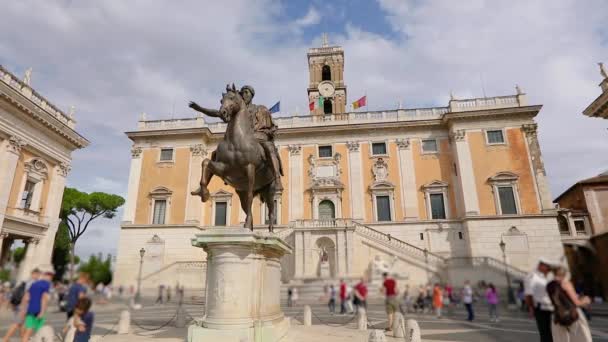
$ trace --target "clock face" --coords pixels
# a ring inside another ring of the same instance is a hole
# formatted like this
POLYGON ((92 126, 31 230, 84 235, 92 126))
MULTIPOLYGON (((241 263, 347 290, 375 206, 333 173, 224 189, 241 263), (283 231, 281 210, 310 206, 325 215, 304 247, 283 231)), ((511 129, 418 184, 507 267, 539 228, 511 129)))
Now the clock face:
POLYGON ((335 89, 333 84, 329 81, 324 81, 319 84, 318 89, 320 94, 325 97, 330 97, 334 95, 335 89))

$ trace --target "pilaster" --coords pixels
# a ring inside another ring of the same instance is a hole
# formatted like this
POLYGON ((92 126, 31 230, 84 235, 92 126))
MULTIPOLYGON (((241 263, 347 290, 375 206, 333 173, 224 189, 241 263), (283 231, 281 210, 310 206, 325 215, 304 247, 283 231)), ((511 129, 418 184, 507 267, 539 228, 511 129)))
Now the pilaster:
POLYGON ((365 220, 364 195, 363 175, 362 164, 362 159, 359 142, 347 142, 348 152, 348 160, 349 166, 348 170, 349 174, 349 185, 351 212, 352 219, 360 219, 365 220))
POLYGON ((134 223, 135 214, 138 194, 141 172, 142 162, 142 158, 141 156, 143 151, 141 147, 134 146, 131 150, 132 157, 129 175, 129 179, 127 197, 126 202, 124 208, 123 218, 123 222, 128 223, 134 223))
POLYGON ((288 145, 289 155, 289 197, 290 195, 289 204, 289 221, 293 221, 299 219, 303 219, 304 217, 303 209, 304 205, 303 172, 303 158, 301 152, 301 145, 288 145))
POLYGON ((34 264, 35 260, 34 259, 37 253, 37 248, 39 243, 39 239, 35 238, 31 238, 26 244, 26 250, 25 255, 23 259, 20 264, 18 277, 18 281, 25 281, 29 278, 29 274, 35 266, 34 264))
POLYGON ((190 146, 191 155, 190 158, 188 184, 186 194, 186 205, 185 222, 187 223, 202 224, 204 212, 202 203, 199 196, 192 196, 190 192, 198 188, 200 182, 202 171, 202 162, 207 154, 207 149, 201 144, 198 144, 190 146))
POLYGON ((464 212, 464 216, 472 216, 479 215, 479 204, 474 174, 470 149, 467 138, 466 130, 454 130, 450 135, 456 146, 455 158, 457 166, 461 190, 459 196, 462 200, 464 212))
POLYGON ((548 212, 555 211, 555 206, 553 205, 545 170, 537 134, 537 124, 533 123, 534 124, 524 124, 521 129, 524 131, 532 165, 532 167, 535 178, 542 212, 548 212))
POLYGON ((0 147, 0 231, 1 231, 3 224, 7 206, 18 160, 21 152, 21 148, 25 146, 25 142, 21 139, 15 136, 12 136, 3 143, 0 147))
POLYGON ((396 143, 398 147, 398 162, 402 187, 401 185, 402 212, 403 211, 405 220, 416 220, 419 218, 417 193, 416 184, 416 179, 413 155, 409 139, 398 139, 396 143))

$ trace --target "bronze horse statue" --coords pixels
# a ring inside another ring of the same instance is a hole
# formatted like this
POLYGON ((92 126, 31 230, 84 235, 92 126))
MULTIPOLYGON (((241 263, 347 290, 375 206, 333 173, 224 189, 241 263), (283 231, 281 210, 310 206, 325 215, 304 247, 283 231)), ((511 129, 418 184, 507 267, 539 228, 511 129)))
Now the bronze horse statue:
MULTIPOLYGON (((276 191, 276 178, 272 169, 271 161, 267 160, 264 150, 254 135, 254 118, 249 114, 246 104, 241 95, 233 85, 226 87, 226 93, 222 94, 221 106, 218 113, 227 123, 227 128, 223 139, 212 154, 211 159, 207 158, 202 163, 202 173, 199 190, 193 191, 191 195, 200 195, 203 202, 209 201, 210 194, 207 186, 214 175, 219 177, 227 184, 233 187, 239 197, 242 209, 246 214, 244 227, 253 230, 252 204, 254 197, 259 195, 262 202, 266 204, 269 221, 269 232, 273 231, 275 212, 274 198, 276 191)), ((197 104, 191 103, 191 107, 197 104)), ((264 108, 260 110, 268 110, 264 108)))

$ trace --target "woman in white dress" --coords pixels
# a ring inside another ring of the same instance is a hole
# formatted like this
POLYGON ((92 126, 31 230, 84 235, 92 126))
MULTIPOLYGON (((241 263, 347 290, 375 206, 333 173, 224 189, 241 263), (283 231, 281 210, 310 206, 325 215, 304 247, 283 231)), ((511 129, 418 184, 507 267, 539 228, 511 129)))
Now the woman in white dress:
MULTIPOLYGON (((553 269, 554 275, 554 282, 556 282, 574 305, 576 305, 578 314, 578 319, 568 326, 565 326, 557 323, 555 319, 552 320, 552 334, 554 342, 591 342, 592 340, 590 329, 587 321, 580 307, 585 307, 589 305, 590 301, 589 297, 579 297, 576 292, 573 285, 569 279, 566 269, 562 266, 553 269)), ((548 289, 551 285, 551 282, 548 286, 548 289)))

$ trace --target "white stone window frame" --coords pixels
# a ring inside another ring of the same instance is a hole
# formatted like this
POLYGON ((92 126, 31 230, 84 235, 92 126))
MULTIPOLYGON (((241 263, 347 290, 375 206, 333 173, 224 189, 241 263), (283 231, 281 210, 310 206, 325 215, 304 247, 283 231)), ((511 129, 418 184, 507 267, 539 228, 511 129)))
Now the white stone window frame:
POLYGON ((589 235, 589 231, 590 231, 588 226, 587 221, 585 217, 578 217, 576 218, 572 218, 572 226, 573 234, 578 236, 579 235, 589 235), (583 222, 584 231, 580 232, 576 229, 576 221, 583 222))
POLYGON ((165 225, 170 224, 171 210, 171 199, 173 192, 169 189, 163 186, 157 187, 149 193, 150 201, 150 208, 149 221, 151 225, 165 225), (165 213, 165 219, 163 224, 157 224, 153 223, 154 221, 154 213, 157 200, 166 200, 165 213))
POLYGON ((371 140, 373 141, 369 141, 369 157, 374 158, 380 157, 383 158, 388 158, 389 156, 389 145, 388 140, 371 140), (384 144, 386 149, 386 153, 384 154, 374 154, 373 151, 373 144, 377 144, 378 143, 382 143, 384 144))
POLYGON ((488 128, 483 130, 485 142, 487 146, 508 146, 508 141, 506 133, 506 128, 488 128), (489 142, 488 132, 492 132, 490 131, 501 131, 502 133, 503 140, 502 142, 494 143, 489 142))
POLYGON ((445 220, 449 220, 451 216, 450 207, 448 193, 448 188, 449 184, 442 181, 436 180, 423 186, 423 188, 425 199, 427 218, 429 220, 443 220, 441 219, 433 219, 432 216, 431 198, 431 194, 442 194, 443 198, 443 202, 445 215, 445 220))
POLYGON ((420 139, 420 151, 422 155, 434 155, 439 154, 440 145, 439 143, 439 139, 435 138, 424 138, 420 139), (424 148, 424 141, 431 141, 431 140, 435 141, 435 144, 437 149, 434 151, 425 151, 424 148))
MULTIPOLYGON (((281 224, 282 198, 282 193, 279 193, 275 194, 274 199, 277 203, 275 208, 276 218, 277 225, 281 224)), ((266 223, 266 212, 267 208, 266 203, 262 203, 260 200, 261 225, 265 225, 266 223)))
POLYGON ((171 164, 175 163, 175 159, 176 151, 175 147, 171 146, 161 146, 160 148, 159 146, 159 151, 157 163, 162 164, 171 164), (172 151, 172 156, 171 160, 161 160, 162 150, 168 150, 166 149, 171 149, 172 151))
POLYGON ((396 215, 395 210, 395 206, 394 185, 388 181, 384 181, 373 185, 369 188, 371 195, 374 222, 380 223, 389 222, 394 222, 396 215), (390 221, 379 221, 378 216, 377 196, 389 196, 390 221))
POLYGON ((24 164, 24 172, 19 189, 20 189, 20 194, 16 200, 15 207, 29 212, 38 213, 41 211, 40 204, 45 181, 48 179, 48 171, 50 168, 46 162, 39 158, 32 158, 24 164), (34 189, 29 209, 21 206, 23 195, 27 181, 30 181, 34 183, 34 189))
POLYGON ((211 222, 210 223, 211 226, 215 226, 216 218, 216 202, 227 202, 226 217, 226 223, 225 227, 231 226, 231 213, 233 193, 231 193, 225 190, 220 190, 210 195, 212 202, 211 222))
POLYGON ((320 215, 319 210, 319 206, 322 201, 327 200, 331 201, 333 203, 335 211, 335 219, 342 219, 342 211, 341 207, 342 201, 341 195, 337 192, 333 193, 313 193, 312 203, 313 213, 313 219, 319 220, 320 215))
POLYGON ((488 183, 490 184, 494 198, 495 206, 497 215, 502 216, 514 216, 522 214, 521 207, 518 182, 519 176, 513 172, 503 171, 505 172, 500 172, 493 176, 488 179, 488 183), (511 187, 513 193, 516 209, 516 214, 503 214, 498 189, 500 187, 511 187))
POLYGON ((333 159, 336 152, 335 150, 335 146, 333 144, 329 143, 327 144, 316 144, 315 147, 315 152, 317 159, 324 160, 329 160, 333 159), (331 147, 331 156, 327 157, 321 157, 319 151, 320 147, 327 147, 327 146, 331 147))

